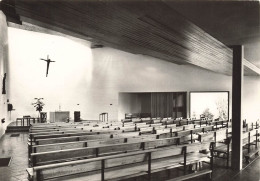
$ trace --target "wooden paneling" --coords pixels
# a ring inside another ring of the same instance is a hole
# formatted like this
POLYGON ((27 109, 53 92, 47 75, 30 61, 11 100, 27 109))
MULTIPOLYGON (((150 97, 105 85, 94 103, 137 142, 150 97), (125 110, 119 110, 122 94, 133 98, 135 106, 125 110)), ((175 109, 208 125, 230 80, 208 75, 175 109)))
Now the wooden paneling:
POLYGON ((186 93, 184 92, 164 92, 160 93, 152 93, 151 98, 151 109, 152 117, 174 117, 172 118, 181 117, 186 117, 186 111, 187 113, 186 106, 186 93))
MULTIPOLYGON (((140 1, 71 1, 67 0, 59 1, 39 1, 17 0, 15 3, 15 9, 23 21, 29 20, 33 23, 41 24, 51 29, 63 29, 67 31, 73 32, 79 35, 93 38, 91 41, 132 53, 147 55, 178 64, 191 64, 216 72, 228 75, 232 75, 232 50, 214 38, 197 26, 189 21, 169 6, 169 2, 159 1, 148 2, 140 1)), ((245 69, 245 73, 252 75, 252 71, 245 69)))
POLYGON ((240 1, 234 0, 230 1, 210 0, 205 1, 165 1, 170 7, 179 12, 186 17, 195 24, 223 43, 228 46, 237 45, 245 45, 245 58, 260 68, 260 53, 259 49, 260 45, 259 40, 260 35, 259 26, 259 17, 260 7, 259 1, 240 1))

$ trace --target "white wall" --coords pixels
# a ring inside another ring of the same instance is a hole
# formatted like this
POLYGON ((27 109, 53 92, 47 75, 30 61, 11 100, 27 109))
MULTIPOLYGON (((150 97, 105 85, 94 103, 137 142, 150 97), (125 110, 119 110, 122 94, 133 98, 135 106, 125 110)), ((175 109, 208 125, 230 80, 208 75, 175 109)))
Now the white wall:
POLYGON ((254 122, 258 119, 260 119, 260 76, 256 77, 252 76, 246 76, 244 79, 243 100, 243 118, 247 120, 247 122, 254 122))
MULTIPOLYGON (((65 111, 71 111, 71 117, 73 117, 73 110, 81 110, 81 117, 85 119, 98 119, 98 114, 102 112, 109 112, 109 119, 122 119, 119 115, 118 100, 118 92, 152 92, 183 91, 231 91, 231 77, 214 73, 209 71, 192 66, 185 65, 181 66, 169 62, 146 56, 140 55, 135 55, 110 48, 90 49, 88 43, 80 43, 61 37, 26 31, 12 28, 8 28, 10 51, 11 89, 10 100, 13 104, 16 111, 13 112, 14 118, 27 114, 34 115, 38 115, 31 105, 34 97, 43 97, 46 104, 44 111, 53 111, 59 109, 59 104, 61 104, 61 109, 65 111), (49 76, 45 78, 46 63, 38 59, 46 57, 48 53, 55 62, 50 64, 49 76)), ((257 78, 249 78, 247 83, 248 87, 254 87, 253 82, 260 82, 257 78)), ((258 86, 254 92, 257 95, 260 87, 258 86)), ((256 99, 254 95, 247 98, 256 99)))
POLYGON ((118 115, 120 118, 124 118, 125 117, 125 113, 140 113, 141 111, 141 101, 139 95, 134 93, 119 93, 118 102, 118 115))
POLYGON ((16 110, 13 112, 14 118, 26 115, 38 115, 31 104, 35 97, 43 97, 46 105, 43 111, 52 111, 59 110, 59 105, 61 106, 61 110, 67 111, 71 111, 71 117, 73 117, 73 111, 83 109, 89 109, 90 105, 86 105, 88 100, 86 87, 90 84, 92 67, 91 69, 92 56, 91 51, 88 47, 88 43, 84 46, 65 38, 27 31, 12 28, 8 28, 9 32, 10 54, 11 86, 11 95, 10 100, 13 104, 16 110), (46 77, 46 62, 39 59, 42 58, 46 59, 48 54, 54 62, 50 64, 48 77, 46 77))

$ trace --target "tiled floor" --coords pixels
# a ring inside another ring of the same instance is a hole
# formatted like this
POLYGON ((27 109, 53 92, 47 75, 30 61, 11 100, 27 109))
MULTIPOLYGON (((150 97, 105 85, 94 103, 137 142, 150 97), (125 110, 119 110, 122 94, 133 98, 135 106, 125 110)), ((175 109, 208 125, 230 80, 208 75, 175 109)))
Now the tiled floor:
POLYGON ((10 133, 3 135, 3 136, 0 140, 0 157, 12 157, 9 167, 0 167, 0 181, 18 181, 27 180, 27 174, 25 169, 28 167, 28 158, 27 145, 28 133, 18 133, 21 134, 17 137, 11 137, 11 133, 10 133))

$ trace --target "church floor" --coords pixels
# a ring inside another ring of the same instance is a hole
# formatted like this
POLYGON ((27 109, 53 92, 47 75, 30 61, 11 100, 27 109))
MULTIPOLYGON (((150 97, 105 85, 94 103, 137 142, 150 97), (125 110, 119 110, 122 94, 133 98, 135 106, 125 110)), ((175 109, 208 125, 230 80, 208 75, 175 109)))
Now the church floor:
MULTIPOLYGON (((8 157, 12 157, 11 162, 8 167, 0 167, 0 181, 27 181, 27 173, 25 170, 28 166, 28 158, 27 145, 28 133, 8 133, 3 135, 0 141, 0 158, 8 157), (11 137, 12 134, 20 134, 16 137, 11 137)), ((214 166, 213 181, 227 181, 231 180, 240 181, 260 181, 260 156, 249 165, 247 166, 239 173, 235 173, 230 169, 225 168, 224 160, 218 159, 214 159, 214 166)), ((161 180, 163 177, 160 176, 156 178, 156 181, 161 180)), ((205 180, 201 178, 200 180, 205 180)), ((141 179, 136 179, 139 180, 141 179)))
POLYGON ((228 181, 232 180, 237 181, 260 181, 260 157, 258 157, 249 164, 247 166, 245 162, 243 162, 243 169, 238 173, 233 171, 229 168, 230 169, 226 169, 224 163, 223 165, 223 160, 217 159, 214 160, 214 170, 213 181, 228 181))
POLYGON ((28 166, 28 156, 27 145, 28 133, 6 133, 8 134, 4 134, 0 140, 0 158, 9 157, 11 157, 11 162, 8 167, 0 167, 0 181, 23 181, 28 180, 27 178, 27 174, 25 170, 28 166), (11 137, 12 134, 19 134, 19 136, 17 137, 11 137))

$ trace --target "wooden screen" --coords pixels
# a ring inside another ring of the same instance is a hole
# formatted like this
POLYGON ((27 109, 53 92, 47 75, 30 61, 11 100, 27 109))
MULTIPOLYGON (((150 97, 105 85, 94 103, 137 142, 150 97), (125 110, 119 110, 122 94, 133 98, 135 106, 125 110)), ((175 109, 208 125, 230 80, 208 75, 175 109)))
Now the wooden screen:
POLYGON ((187 113, 186 102, 187 93, 185 92, 163 92, 159 93, 151 93, 151 111, 152 117, 174 117, 172 118, 181 117, 186 117, 187 113))

